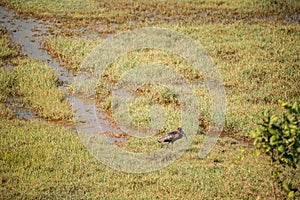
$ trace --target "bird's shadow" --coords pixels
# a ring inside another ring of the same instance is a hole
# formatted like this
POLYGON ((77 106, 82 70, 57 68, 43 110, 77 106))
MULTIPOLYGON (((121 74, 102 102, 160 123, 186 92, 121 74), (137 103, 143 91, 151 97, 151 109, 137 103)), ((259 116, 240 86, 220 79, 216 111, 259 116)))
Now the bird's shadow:
POLYGON ((190 148, 186 149, 180 151, 182 152, 196 152, 200 149, 194 147, 192 148, 190 148))
MULTIPOLYGON (((192 152, 196 152, 200 149, 194 147, 192 148, 182 149, 178 151, 182 153, 183 152, 187 152, 185 153, 192 152)), ((173 144, 165 144, 164 146, 163 144, 161 148, 163 148, 167 150, 172 150, 175 148, 171 145, 173 144)))

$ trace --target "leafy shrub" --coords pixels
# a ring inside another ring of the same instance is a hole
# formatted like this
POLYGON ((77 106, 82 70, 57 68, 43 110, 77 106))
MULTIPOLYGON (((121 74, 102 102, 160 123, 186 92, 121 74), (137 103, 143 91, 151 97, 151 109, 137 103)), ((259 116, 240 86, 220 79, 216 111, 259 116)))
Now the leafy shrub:
POLYGON ((275 115, 271 115, 269 110, 264 111, 260 116, 260 120, 258 123, 259 127, 254 131, 251 132, 251 137, 255 139, 254 144, 260 151, 269 155, 270 155, 273 162, 277 162, 281 164, 286 164, 295 168, 300 159, 300 143, 299 139, 300 133, 300 107, 298 103, 294 103, 293 106, 287 103, 281 102, 281 104, 287 111, 288 109, 288 114, 283 113, 281 117, 275 115))
POLYGON ((263 153, 270 156, 271 160, 272 172, 272 176, 273 180, 277 180, 280 186, 287 192, 289 197, 295 197, 295 193, 298 189, 292 187, 292 183, 283 181, 282 177, 282 173, 279 168, 273 165, 286 167, 286 168, 291 170, 296 169, 299 163, 300 159, 300 140, 299 142, 300 134, 300 105, 296 102, 292 105, 282 101, 278 101, 281 105, 287 112, 282 114, 281 116, 275 115, 271 115, 269 110, 264 111, 261 115, 258 116, 258 128, 250 133, 252 138, 254 138, 254 144, 257 149, 256 151, 258 154, 263 153))

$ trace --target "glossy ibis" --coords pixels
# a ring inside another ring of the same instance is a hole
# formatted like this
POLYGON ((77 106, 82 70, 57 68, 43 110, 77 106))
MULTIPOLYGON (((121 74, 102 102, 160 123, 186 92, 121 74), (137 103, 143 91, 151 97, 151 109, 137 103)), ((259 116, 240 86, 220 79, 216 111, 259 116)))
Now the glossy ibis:
POLYGON ((182 128, 179 127, 177 130, 178 131, 174 131, 169 133, 163 137, 158 140, 159 143, 168 142, 168 144, 172 143, 179 139, 180 139, 184 136, 183 135, 187 138, 186 134, 183 132, 182 128))

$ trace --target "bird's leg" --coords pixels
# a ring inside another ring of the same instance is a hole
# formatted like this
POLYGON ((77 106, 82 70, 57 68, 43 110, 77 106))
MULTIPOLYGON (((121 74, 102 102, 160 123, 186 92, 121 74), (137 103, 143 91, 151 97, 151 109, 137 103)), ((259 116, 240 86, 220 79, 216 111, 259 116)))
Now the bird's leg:
POLYGON ((186 139, 187 139, 187 137, 185 133, 183 132, 182 132, 186 139))
POLYGON ((167 148, 168 150, 169 146, 170 143, 167 144, 167 148))
POLYGON ((172 152, 174 149, 173 142, 171 142, 172 146, 172 152))

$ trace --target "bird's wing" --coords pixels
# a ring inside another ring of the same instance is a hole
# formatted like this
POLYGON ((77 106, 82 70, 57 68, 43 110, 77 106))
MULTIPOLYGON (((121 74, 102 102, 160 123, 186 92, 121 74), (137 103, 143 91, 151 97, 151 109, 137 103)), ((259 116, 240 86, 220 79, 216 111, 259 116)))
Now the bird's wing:
POLYGON ((165 139, 170 140, 171 140, 175 137, 175 133, 177 132, 172 132, 168 133, 165 137, 165 139))
POLYGON ((168 142, 172 141, 172 140, 175 136, 175 132, 171 132, 169 133, 160 139, 158 140, 161 142, 168 142))

